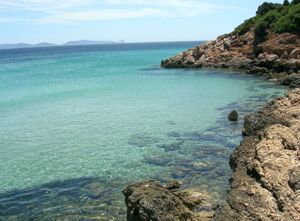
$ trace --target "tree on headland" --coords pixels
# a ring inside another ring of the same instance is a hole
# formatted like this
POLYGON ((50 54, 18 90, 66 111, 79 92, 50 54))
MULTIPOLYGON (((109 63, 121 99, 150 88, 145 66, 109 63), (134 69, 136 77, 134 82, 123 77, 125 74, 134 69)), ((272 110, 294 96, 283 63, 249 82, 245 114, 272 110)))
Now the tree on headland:
POLYGON ((284 6, 288 6, 289 5, 289 1, 288 0, 284 0, 283 4, 284 6))
POLYGON ((254 43, 253 41, 254 51, 256 55, 257 55, 263 51, 260 50, 262 49, 258 47, 259 44, 265 41, 268 34, 267 29, 267 24, 264 22, 263 22, 258 25, 257 26, 254 30, 254 43))
POLYGON ((257 11, 256 14, 260 16, 262 16, 269 12, 270 11, 277 8, 281 6, 281 4, 274 3, 264 2, 263 4, 259 6, 257 11))
POLYGON ((296 0, 290 1, 286 0, 281 4, 277 4, 273 3, 265 2, 261 5, 259 7, 257 11, 257 15, 247 20, 236 28, 234 32, 239 35, 242 35, 251 30, 254 30, 256 28, 257 34, 256 36, 258 41, 254 43, 260 42, 264 33, 263 31, 264 27, 268 32, 280 33, 287 32, 296 33, 300 33, 300 0, 296 0))

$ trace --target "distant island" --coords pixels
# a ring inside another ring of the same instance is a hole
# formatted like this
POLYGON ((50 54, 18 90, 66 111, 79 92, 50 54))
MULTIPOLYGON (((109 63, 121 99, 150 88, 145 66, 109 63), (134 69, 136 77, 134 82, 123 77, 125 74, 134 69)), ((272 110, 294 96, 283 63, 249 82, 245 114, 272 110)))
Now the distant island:
POLYGON ((0 44, 0 49, 9 49, 26 48, 45 47, 60 46, 73 46, 90 45, 94 45, 109 44, 113 44, 124 43, 124 41, 96 41, 84 40, 81 40, 77 41, 69 41, 63 44, 56 44, 45 42, 43 42, 36 44, 19 43, 13 44, 0 44))

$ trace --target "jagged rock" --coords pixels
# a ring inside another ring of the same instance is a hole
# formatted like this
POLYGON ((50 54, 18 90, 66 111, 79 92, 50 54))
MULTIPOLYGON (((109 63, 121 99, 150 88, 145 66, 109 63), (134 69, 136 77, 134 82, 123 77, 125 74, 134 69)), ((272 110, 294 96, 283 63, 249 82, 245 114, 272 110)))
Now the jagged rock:
POLYGON ((229 116, 228 114, 228 120, 230 121, 234 121, 232 122, 238 121, 238 114, 236 110, 232 110, 234 111, 230 112, 229 116))
POLYGON ((300 181, 300 162, 299 153, 300 143, 299 139, 300 123, 300 89, 296 89, 289 92, 286 96, 276 99, 255 114, 246 117, 245 122, 244 134, 245 136, 242 143, 234 152, 231 156, 230 164, 234 172, 231 182, 231 189, 224 205, 219 208, 215 215, 215 221, 256 220, 270 220, 274 221, 289 220, 295 221, 300 219, 300 199, 299 195, 300 181))
POLYGON ((298 48, 294 49, 291 53, 290 52, 289 59, 300 59, 300 48, 298 48))
POLYGON ((283 59, 288 59, 289 57, 289 55, 286 50, 281 56, 280 58, 283 59))
POLYGON ((248 74, 258 75, 262 75, 263 74, 268 73, 268 69, 263 67, 260 67, 254 66, 252 67, 248 70, 247 71, 248 74))
POLYGON ((231 41, 229 39, 225 39, 227 40, 224 40, 223 46, 225 50, 229 50, 231 47, 231 41))
POLYGON ((257 60, 264 60, 268 54, 266 53, 260 53, 257 58, 259 59, 257 60))
POLYGON ((194 189, 179 190, 181 184, 176 181, 172 181, 163 186, 163 185, 153 181, 148 181, 139 183, 126 187, 123 193, 125 196, 125 201, 127 208, 127 220, 130 221, 198 221, 208 221, 213 215, 213 211, 198 212, 192 210, 196 207, 201 206, 212 208, 211 204, 206 201, 207 195, 198 191, 194 189))
POLYGON ((186 57, 185 61, 182 63, 185 65, 193 65, 195 62, 195 58, 191 56, 187 57, 186 57))
POLYGON ((299 191, 300 189, 300 166, 299 166, 297 167, 296 167, 290 170, 289 183, 290 187, 295 191, 299 191))
POLYGON ((279 57, 279 56, 275 54, 266 54, 265 59, 268 61, 272 62, 280 58, 279 57))
POLYGON ((178 181, 174 180, 167 182, 164 186, 166 189, 171 190, 177 190, 181 187, 182 183, 178 181))
POLYGON ((299 34, 284 33, 280 34, 276 34, 270 33, 265 41, 258 46, 262 52, 256 58, 255 55, 253 45, 254 37, 253 30, 252 30, 239 37, 233 34, 220 36, 216 40, 208 42, 193 48, 161 62, 161 66, 167 68, 198 68, 207 67, 224 68, 241 69, 246 70, 248 74, 262 75, 270 79, 273 79, 281 81, 288 75, 290 71, 297 72, 300 70, 300 48, 300 41, 299 34), (275 75, 269 73, 283 73, 282 75, 275 75))
POLYGON ((169 190, 165 188, 161 185, 155 182, 144 182, 142 183, 138 183, 127 187, 123 192, 125 196, 125 202, 127 206, 127 221, 146 221, 150 220, 157 221, 173 221, 192 220, 192 211, 186 207, 180 199, 173 193, 169 190))
POLYGON ((290 75, 283 79, 281 82, 282 85, 290 85, 292 87, 299 87, 300 85, 300 74, 298 74, 294 73, 290 75))

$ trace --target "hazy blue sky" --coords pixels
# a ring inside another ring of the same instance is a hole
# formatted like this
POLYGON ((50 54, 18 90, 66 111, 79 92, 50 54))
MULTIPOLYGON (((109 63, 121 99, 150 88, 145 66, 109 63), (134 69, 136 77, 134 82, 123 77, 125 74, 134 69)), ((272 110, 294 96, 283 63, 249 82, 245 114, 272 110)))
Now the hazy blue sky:
MULTIPOLYGON (((232 31, 235 26, 239 24, 247 18, 254 16, 257 8, 264 0, 0 0, 0 43, 11 43, 20 42, 35 43, 44 41, 56 43, 60 43, 71 40, 79 40, 83 39, 96 40, 124 40, 128 42, 165 41, 196 40, 207 40, 215 38, 218 35, 232 31)), ((273 0, 272 2, 283 2, 280 0, 273 0)))

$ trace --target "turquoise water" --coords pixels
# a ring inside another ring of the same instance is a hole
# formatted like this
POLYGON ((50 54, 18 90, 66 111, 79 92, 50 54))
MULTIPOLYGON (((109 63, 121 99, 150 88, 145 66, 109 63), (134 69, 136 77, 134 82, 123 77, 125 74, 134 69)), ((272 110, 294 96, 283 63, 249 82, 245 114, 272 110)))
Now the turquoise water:
POLYGON ((269 100, 284 93, 286 89, 265 81, 239 73, 211 69, 203 70, 166 70, 159 67, 160 60, 194 45, 196 42, 172 44, 138 44, 111 46, 26 49, 0 51, 0 216, 0 220, 80 220, 84 219, 109 220, 124 220, 125 210, 121 190, 130 183, 146 179, 156 179, 163 182, 170 179, 182 180, 185 186, 197 187, 210 192, 216 198, 223 200, 231 173, 228 163, 229 155, 241 139, 242 118, 237 124, 227 122, 227 115, 233 109, 237 109, 242 116, 257 109, 269 100))

